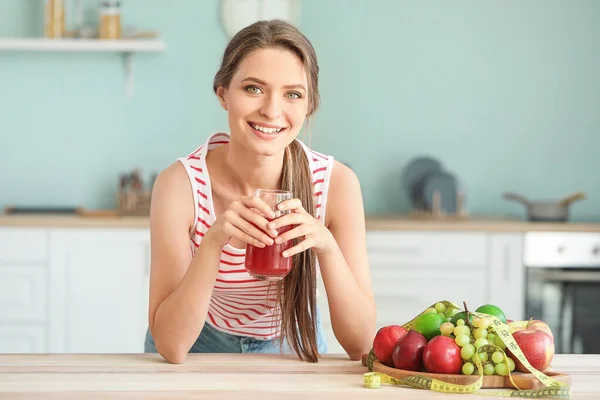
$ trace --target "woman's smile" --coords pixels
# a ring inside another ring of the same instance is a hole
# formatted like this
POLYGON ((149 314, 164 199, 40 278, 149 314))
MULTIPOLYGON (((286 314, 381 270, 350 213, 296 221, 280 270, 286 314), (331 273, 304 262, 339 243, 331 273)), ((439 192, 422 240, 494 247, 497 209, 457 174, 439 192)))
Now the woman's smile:
POLYGON ((253 122, 248 122, 248 124, 257 137, 263 140, 273 140, 279 137, 286 131, 285 127, 275 125, 260 123, 260 124, 253 122))

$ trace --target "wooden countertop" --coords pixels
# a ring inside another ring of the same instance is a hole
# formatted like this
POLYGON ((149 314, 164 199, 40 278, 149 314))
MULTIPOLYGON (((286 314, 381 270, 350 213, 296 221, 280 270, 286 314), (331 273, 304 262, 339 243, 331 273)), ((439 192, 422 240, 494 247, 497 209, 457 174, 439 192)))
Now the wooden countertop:
POLYGON ((23 215, 12 215, 0 214, 0 227, 4 226, 25 227, 42 227, 61 228, 80 227, 84 228, 88 227, 97 228, 149 228, 149 218, 147 217, 90 216, 68 215, 35 214, 23 215))
MULTIPOLYGON (((363 374, 368 370, 358 361, 351 361, 344 355, 327 355, 318 364, 302 363, 293 356, 250 354, 191 354, 183 364, 177 365, 168 364, 157 354, 88 355, 54 354, 0 354, 0 398, 25 400, 34 399, 199 399, 277 399, 288 398, 305 399, 309 396, 320 399, 388 399, 392 398, 415 399, 472 399, 489 399, 490 397, 473 395, 445 394, 384 384, 378 389, 363 388, 363 374)), ((571 399, 600 399, 600 355, 555 355, 553 369, 571 375, 571 399)))
MULTIPOLYGON (((593 232, 600 233, 600 223, 538 223, 495 217, 477 217, 461 220, 431 220, 415 218, 408 215, 398 214, 394 215, 369 215, 366 219, 366 230, 430 231, 452 231, 511 232, 546 231, 577 232, 593 232)), ((6 226, 23 227, 56 227, 61 228, 78 227, 119 228, 149 228, 149 217, 132 217, 57 215, 12 215, 0 214, 0 227, 6 226)))
POLYGON ((572 222, 562 223, 532 222, 521 220, 490 216, 491 217, 474 217, 463 219, 439 219, 439 220, 419 218, 414 218, 407 215, 372 215, 367 217, 366 222, 366 226, 368 230, 390 230, 419 231, 465 231, 496 232, 521 232, 544 231, 571 232, 593 232, 600 233, 600 223, 578 223, 572 222))

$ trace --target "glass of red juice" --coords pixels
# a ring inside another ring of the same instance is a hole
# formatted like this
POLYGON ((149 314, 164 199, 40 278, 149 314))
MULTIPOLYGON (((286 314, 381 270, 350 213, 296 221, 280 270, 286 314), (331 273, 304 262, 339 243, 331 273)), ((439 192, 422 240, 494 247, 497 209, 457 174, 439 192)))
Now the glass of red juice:
MULTIPOLYGON (((292 267, 292 257, 285 258, 281 255, 285 250, 291 248, 293 244, 292 239, 278 244, 268 245, 262 248, 248 244, 246 250, 245 263, 245 267, 249 274, 256 279, 271 281, 275 281, 282 280, 290 271, 292 267)), ((277 205, 281 202, 292 198, 292 191, 264 189, 255 189, 254 196, 259 198, 269 206, 275 213, 275 219, 290 212, 289 210, 277 210, 277 205)), ((278 235, 288 231, 293 228, 293 225, 288 225, 277 229, 278 235)))

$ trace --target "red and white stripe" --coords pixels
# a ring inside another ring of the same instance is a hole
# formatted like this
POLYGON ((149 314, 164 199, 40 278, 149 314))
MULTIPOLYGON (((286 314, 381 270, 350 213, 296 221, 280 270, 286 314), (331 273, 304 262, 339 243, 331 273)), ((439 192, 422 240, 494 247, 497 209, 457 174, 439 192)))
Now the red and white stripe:
MULTIPOLYGON (((266 340, 280 336, 280 310, 275 301, 275 284, 253 279, 244 268, 245 250, 226 245, 223 249, 219 269, 207 315, 207 321, 217 329, 231 334, 247 336, 266 340)), ((218 132, 211 135, 204 144, 187 156, 178 159, 186 169, 193 190, 196 207, 195 214, 195 225, 190 238, 190 251, 194 254, 205 234, 215 220, 214 209, 211 197, 210 178, 206 172, 206 153, 216 147, 229 143, 230 137, 228 133, 218 132)), ((314 188, 316 215, 324 224, 328 186, 334 158, 306 148, 303 144, 311 169, 314 188)))

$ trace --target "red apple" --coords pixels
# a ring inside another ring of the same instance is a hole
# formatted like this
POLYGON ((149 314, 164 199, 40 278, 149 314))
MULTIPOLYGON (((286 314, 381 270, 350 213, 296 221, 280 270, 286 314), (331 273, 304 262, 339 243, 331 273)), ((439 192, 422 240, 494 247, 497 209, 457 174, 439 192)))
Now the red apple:
POLYGON ((390 325, 380 328, 377 332, 373 342, 373 350, 378 360, 385 365, 390 367, 394 367, 392 356, 393 349, 397 341, 407 333, 407 330, 403 327, 399 325, 390 325))
POLYGON ((552 332, 550 328, 545 322, 538 320, 532 320, 528 327, 528 328, 533 329, 537 329, 541 330, 545 332, 551 337, 553 342, 554 342, 554 337, 552 332))
POLYGON ((423 364, 426 370, 431 373, 454 374, 459 374, 462 368, 463 362, 460 353, 460 349, 459 347, 452 338, 444 336, 436 336, 427 343, 423 352, 423 364))
POLYGON ((521 330, 528 329, 537 329, 542 330, 549 334, 554 341, 553 333, 546 323, 540 320, 536 320, 530 319, 532 320, 518 321, 514 321, 508 324, 512 334, 513 333, 521 330))
MULTIPOLYGON (((517 330, 513 331, 512 335, 521 350, 531 366, 539 371, 544 371, 552 362, 555 350, 553 335, 549 327, 542 321, 537 320, 529 322, 525 327, 517 326, 517 330)), ((529 372, 526 368, 510 350, 507 346, 506 352, 508 356, 512 358, 515 363, 515 369, 520 372, 529 372)))
POLYGON ((422 359, 423 351, 427 343, 427 339, 420 333, 410 329, 407 334, 400 338, 395 345, 392 354, 393 364, 395 368, 413 371, 420 371, 423 366, 422 359))

